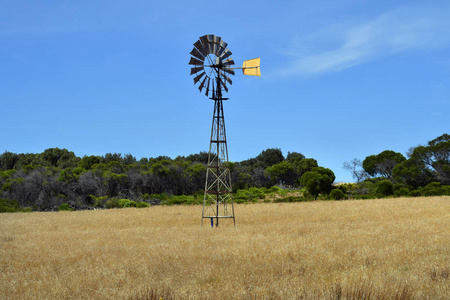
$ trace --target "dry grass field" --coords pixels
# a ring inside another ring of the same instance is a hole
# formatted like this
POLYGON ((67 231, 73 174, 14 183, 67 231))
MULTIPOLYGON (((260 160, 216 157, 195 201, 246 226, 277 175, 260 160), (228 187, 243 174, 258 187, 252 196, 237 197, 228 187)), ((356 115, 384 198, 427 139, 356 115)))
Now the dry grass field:
POLYGON ((158 206, 140 209, 135 208, 92 211, 0 214, 0 299, 153 299, 291 299, 450 299, 450 197, 429 197, 350 201, 320 201, 303 203, 236 205, 236 229, 230 220, 223 220, 219 228, 211 228, 208 223, 200 227, 201 206, 158 206))

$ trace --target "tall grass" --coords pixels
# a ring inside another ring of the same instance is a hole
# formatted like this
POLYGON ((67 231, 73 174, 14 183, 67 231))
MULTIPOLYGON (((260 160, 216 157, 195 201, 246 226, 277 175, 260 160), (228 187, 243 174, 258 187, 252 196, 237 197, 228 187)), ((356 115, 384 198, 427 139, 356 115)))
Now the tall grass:
POLYGON ((236 205, 236 229, 230 220, 221 220, 220 228, 200 227, 201 206, 156 206, 140 209, 133 208, 91 211, 0 214, 0 299, 154 299, 275 299, 449 299, 450 291, 450 197, 431 197, 427 198, 403 198, 360 201, 281 203, 236 205))

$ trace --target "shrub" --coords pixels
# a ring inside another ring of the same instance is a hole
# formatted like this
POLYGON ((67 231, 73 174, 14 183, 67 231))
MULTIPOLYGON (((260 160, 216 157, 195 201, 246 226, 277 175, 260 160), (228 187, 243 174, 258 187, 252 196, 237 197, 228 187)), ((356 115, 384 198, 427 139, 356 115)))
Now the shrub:
POLYGON ((136 202, 132 200, 128 200, 128 202, 125 202, 124 206, 122 207, 137 207, 137 202, 136 202))
POLYGON ((409 192, 408 196, 412 197, 416 197, 421 196, 422 192, 422 188, 418 188, 420 189, 413 190, 409 192))
POLYGON ((341 200, 349 198, 347 196, 341 189, 337 188, 332 190, 329 195, 330 199, 337 200, 341 200))
POLYGON ((11 189, 12 184, 11 180, 8 180, 8 181, 4 183, 2 187, 2 191, 10 191, 11 189))
POLYGON ((145 208, 150 206, 148 203, 144 202, 140 201, 142 202, 138 202, 136 206, 138 208, 145 208))
POLYGON ((127 199, 121 199, 117 201, 119 202, 118 203, 119 207, 123 208, 124 206, 125 208, 126 203, 127 203, 131 200, 127 199))
POLYGON ((95 207, 103 207, 103 206, 105 202, 108 197, 109 196, 98 196, 100 197, 95 197, 94 206, 95 207))
POLYGON ((252 201, 253 198, 252 194, 249 190, 237 190, 237 191, 233 196, 234 202, 239 203, 243 203, 247 202, 252 201))
POLYGON ((108 209, 116 208, 120 208, 121 206, 119 204, 119 199, 115 198, 112 198, 108 200, 105 203, 105 207, 108 209))
POLYGON ((443 186, 438 182, 431 182, 422 189, 422 195, 425 196, 435 196, 448 195, 450 192, 450 186, 443 186))
POLYGON ((383 181, 379 181, 376 185, 376 192, 382 196, 388 196, 393 194, 394 192, 394 187, 392 182, 388 180, 381 180, 383 181))
POLYGON ((162 203, 162 204, 167 205, 178 205, 185 204, 189 205, 198 204, 202 204, 203 202, 203 197, 195 196, 180 195, 178 196, 174 196, 166 197, 166 198, 162 203))
POLYGON ((72 211, 73 209, 68 203, 64 203, 62 204, 58 207, 58 211, 72 211))
POLYGON ((123 208, 128 207, 135 207, 137 206, 137 202, 132 200, 126 199, 121 199, 117 201, 119 202, 118 203, 119 207, 123 208))
POLYGON ((276 186, 272 186, 272 187, 268 189, 268 192, 273 193, 277 193, 282 190, 280 187, 276 186))
POLYGON ((259 188, 253 187, 248 190, 251 192, 252 196, 253 197, 261 199, 264 199, 266 196, 264 189, 265 188, 259 188))
POLYGON ((20 211, 20 208, 17 202, 18 201, 8 199, 0 198, 0 213, 7 212, 15 212, 20 211))
POLYGON ((397 197, 408 196, 410 194, 410 190, 406 187, 399 187, 401 188, 397 188, 394 192, 394 195, 397 197))

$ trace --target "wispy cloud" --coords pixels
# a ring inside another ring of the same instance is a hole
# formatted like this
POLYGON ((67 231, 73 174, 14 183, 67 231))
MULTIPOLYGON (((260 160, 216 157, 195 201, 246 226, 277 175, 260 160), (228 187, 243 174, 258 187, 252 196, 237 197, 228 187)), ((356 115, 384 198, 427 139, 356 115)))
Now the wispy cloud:
POLYGON ((307 76, 339 71, 355 66, 386 56, 406 51, 417 50, 429 50, 438 49, 450 45, 450 4, 445 4, 438 5, 408 5, 386 12, 371 20, 342 28, 343 24, 337 24, 314 34, 305 40, 314 48, 314 43, 326 43, 327 39, 331 41, 333 45, 317 50, 306 52, 300 49, 290 49, 289 54, 299 52, 287 66, 277 71, 278 75, 290 76, 294 75, 307 76))

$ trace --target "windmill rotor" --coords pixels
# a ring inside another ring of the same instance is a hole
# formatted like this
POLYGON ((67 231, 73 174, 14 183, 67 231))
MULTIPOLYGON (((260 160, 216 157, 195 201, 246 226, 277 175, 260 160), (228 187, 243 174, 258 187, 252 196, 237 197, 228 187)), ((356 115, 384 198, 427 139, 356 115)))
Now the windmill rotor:
POLYGON ((188 64, 192 65, 190 75, 194 75, 194 85, 200 83, 198 88, 201 93, 205 88, 205 95, 212 98, 221 96, 222 91, 228 92, 228 88, 227 84, 232 85, 231 75, 235 75, 235 69, 242 69, 244 75, 260 76, 260 58, 244 61, 243 67, 232 67, 236 64, 231 57, 232 53, 227 44, 221 37, 212 34, 208 34, 201 37, 193 44, 194 46, 190 54, 192 55, 188 64))

